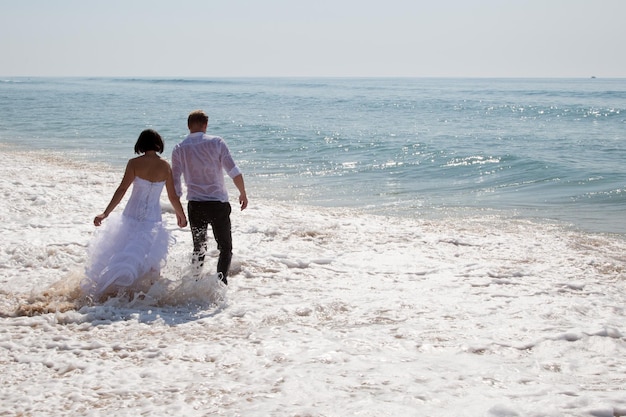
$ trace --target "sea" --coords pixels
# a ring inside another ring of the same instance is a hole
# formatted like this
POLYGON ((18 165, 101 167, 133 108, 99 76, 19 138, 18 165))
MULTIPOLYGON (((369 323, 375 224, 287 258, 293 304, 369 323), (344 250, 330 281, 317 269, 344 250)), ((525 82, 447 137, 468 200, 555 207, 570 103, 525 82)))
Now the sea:
POLYGON ((223 136, 245 177, 250 197, 332 208, 347 207, 374 214, 420 218, 474 215, 485 212, 557 223, 590 232, 626 234, 626 79, 482 79, 402 78, 51 78, 5 77, 0 82, 0 142, 14 149, 52 153, 68 159, 107 164, 121 170, 133 153, 134 142, 142 129, 155 128, 166 140, 165 156, 170 158, 172 147, 187 135, 186 117, 193 109, 204 109, 210 116, 208 133, 223 136))

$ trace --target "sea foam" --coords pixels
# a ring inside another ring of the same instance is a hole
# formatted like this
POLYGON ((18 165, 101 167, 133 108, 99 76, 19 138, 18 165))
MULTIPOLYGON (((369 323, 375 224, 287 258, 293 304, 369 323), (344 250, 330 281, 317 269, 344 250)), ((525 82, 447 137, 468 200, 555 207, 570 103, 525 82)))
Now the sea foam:
POLYGON ((464 216, 457 212, 442 218, 376 216, 349 209, 315 207, 255 198, 251 191, 249 209, 232 213, 234 256, 228 287, 222 286, 213 274, 218 255, 214 247, 209 253, 202 279, 189 268, 191 237, 188 228, 178 229, 172 212, 164 212, 164 220, 176 239, 160 277, 146 293, 117 297, 101 303, 81 302, 75 291, 86 261, 86 248, 95 230, 91 219, 105 207, 120 179, 121 172, 72 165, 3 150, 0 168, 0 233, 0 361, 3 365, 0 415, 176 415, 315 416, 481 415, 626 416, 626 400, 623 394, 626 371, 625 308, 626 242, 617 235, 583 233, 557 224, 505 217, 491 211, 464 216))

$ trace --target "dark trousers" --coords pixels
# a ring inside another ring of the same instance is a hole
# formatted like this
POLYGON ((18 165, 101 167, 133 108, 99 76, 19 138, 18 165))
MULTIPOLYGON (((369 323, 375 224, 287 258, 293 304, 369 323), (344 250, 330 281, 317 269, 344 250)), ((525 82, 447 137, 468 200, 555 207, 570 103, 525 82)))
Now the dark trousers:
POLYGON ((228 202, 210 201, 188 201, 188 214, 189 222, 192 234, 194 248, 193 259, 201 264, 204 262, 205 255, 207 248, 207 234, 208 226, 211 225, 212 231, 220 253, 217 268, 217 273, 221 272, 223 276, 223 281, 226 282, 232 257, 232 240, 230 216, 231 212, 231 207, 228 202))

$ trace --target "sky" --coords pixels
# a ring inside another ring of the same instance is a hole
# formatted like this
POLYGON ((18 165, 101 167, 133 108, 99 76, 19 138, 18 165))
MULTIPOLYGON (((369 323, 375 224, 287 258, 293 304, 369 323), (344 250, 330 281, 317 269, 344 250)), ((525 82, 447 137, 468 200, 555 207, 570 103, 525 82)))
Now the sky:
POLYGON ((626 77, 626 56, 623 43, 626 38, 626 0, 431 0, 314 0, 116 0, 98 1, 76 0, 0 0, 0 76, 117 76, 174 77, 588 77, 593 76, 609 78, 626 77))

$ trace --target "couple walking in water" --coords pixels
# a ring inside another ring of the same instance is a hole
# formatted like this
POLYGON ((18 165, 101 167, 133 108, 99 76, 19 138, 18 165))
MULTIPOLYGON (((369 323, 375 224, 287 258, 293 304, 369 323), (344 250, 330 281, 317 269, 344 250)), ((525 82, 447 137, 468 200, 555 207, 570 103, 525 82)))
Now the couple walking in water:
POLYGON ((161 265, 165 262, 171 240, 170 234, 163 225, 161 216, 160 197, 164 187, 176 214, 178 227, 185 227, 189 221, 193 242, 193 253, 192 262, 195 267, 202 268, 207 248, 207 233, 210 225, 219 250, 217 274, 225 285, 232 257, 231 208, 224 180, 224 171, 232 179, 239 192, 239 202, 241 211, 247 207, 248 202, 242 173, 234 161, 222 137, 207 135, 208 117, 201 109, 190 113, 188 117, 189 135, 172 149, 172 166, 158 155, 164 151, 163 139, 155 130, 149 129, 142 131, 133 149, 139 156, 128 161, 122 180, 104 211, 95 217, 94 224, 98 227, 112 213, 132 185, 131 195, 121 215, 111 216, 104 228, 97 233, 89 247, 89 260, 81 286, 86 295, 96 300, 127 291, 135 292, 145 290, 159 277, 161 265), (187 217, 180 201, 182 194, 181 175, 184 180, 187 190, 187 217))

